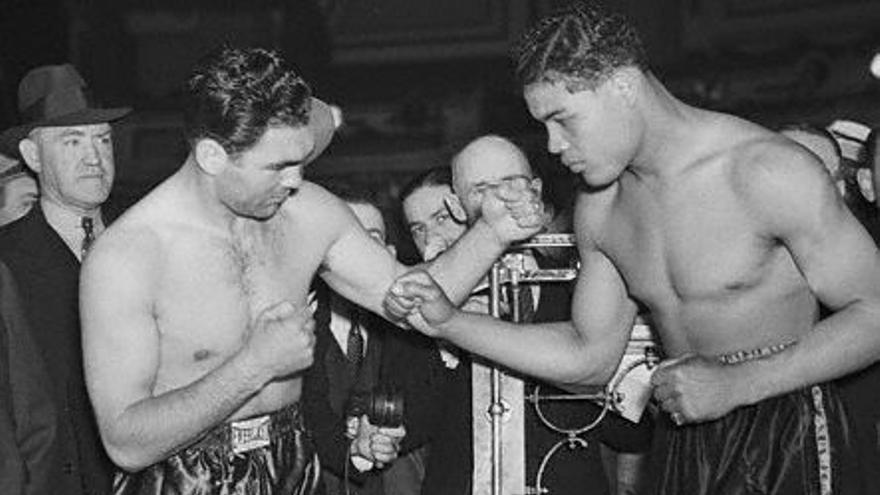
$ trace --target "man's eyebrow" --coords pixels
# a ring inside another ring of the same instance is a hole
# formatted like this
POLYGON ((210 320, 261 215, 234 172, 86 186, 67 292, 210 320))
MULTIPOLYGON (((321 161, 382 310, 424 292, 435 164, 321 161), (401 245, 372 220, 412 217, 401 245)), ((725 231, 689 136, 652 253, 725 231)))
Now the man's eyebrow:
POLYGON ((548 121, 562 113, 563 113, 563 109, 555 109, 537 117, 537 120, 542 121, 548 121))
POLYGON ((448 213, 448 210, 445 204, 444 204, 432 212, 430 216, 432 219, 438 217, 438 216, 443 214, 448 213))
POLYGON ((64 137, 75 136, 85 136, 85 133, 83 131, 76 129, 65 129, 65 130, 61 132, 58 136, 64 138, 64 137))
POLYGON ((302 165, 303 161, 284 160, 282 161, 274 162, 269 164, 269 167, 276 170, 281 170, 289 167, 293 167, 302 165))

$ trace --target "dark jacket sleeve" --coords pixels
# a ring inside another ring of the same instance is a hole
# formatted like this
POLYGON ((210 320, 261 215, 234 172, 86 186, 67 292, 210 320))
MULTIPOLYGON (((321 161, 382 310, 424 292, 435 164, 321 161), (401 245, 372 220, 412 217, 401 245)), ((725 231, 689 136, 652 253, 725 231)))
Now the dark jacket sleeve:
POLYGON ((406 453, 429 443, 443 420, 443 408, 446 377, 439 358, 436 345, 431 338, 387 326, 380 381, 384 388, 395 390, 403 395, 404 403, 404 425, 406 429, 406 435, 401 445, 401 453, 406 453))
POLYGON ((312 436, 319 459, 322 467, 342 478, 345 474, 344 470, 348 467, 348 479, 356 483, 361 483, 367 474, 359 472, 351 463, 349 454, 350 442, 346 435, 346 418, 336 413, 332 408, 329 397, 329 381, 325 358, 333 339, 332 333, 322 327, 316 329, 316 339, 313 364, 304 375, 301 403, 306 424, 312 436))
MULTIPOLYGON (((2 422, 7 423, 11 412, 14 429, 14 447, 17 452, 10 454, 9 461, 20 463, 21 477, 24 484, 24 494, 39 495, 50 493, 50 488, 47 484, 50 478, 50 473, 56 461, 55 439, 57 426, 55 409, 48 391, 50 386, 43 362, 32 341, 11 275, 5 265, 0 264, 0 318, 6 339, 7 352, 2 355, 8 357, 8 388, 3 391, 9 393, 3 397, 4 406, 2 422)), ((0 477, 1 493, 18 493, 11 487, 7 491, 5 483, 7 478, 4 472, 0 477)), ((3 424, 3 446, 7 448, 7 427, 3 424)), ((5 451, 3 465, 7 465, 5 451)))
POLYGON ((7 494, 20 495, 24 494, 25 472, 24 463, 18 445, 15 428, 13 397, 9 381, 10 361, 10 355, 6 328, 0 319, 0 373, 0 492, 7 494))

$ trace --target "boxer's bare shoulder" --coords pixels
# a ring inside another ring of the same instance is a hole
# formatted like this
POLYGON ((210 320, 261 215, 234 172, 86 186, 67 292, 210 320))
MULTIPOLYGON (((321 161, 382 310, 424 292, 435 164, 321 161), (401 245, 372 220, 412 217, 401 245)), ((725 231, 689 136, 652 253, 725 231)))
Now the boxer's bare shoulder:
POLYGON ((315 248, 323 251, 337 238, 350 230, 357 222, 350 210, 343 201, 319 185, 304 180, 301 185, 284 204, 280 212, 284 215, 284 221, 290 231, 298 235, 306 237, 315 244, 315 248))

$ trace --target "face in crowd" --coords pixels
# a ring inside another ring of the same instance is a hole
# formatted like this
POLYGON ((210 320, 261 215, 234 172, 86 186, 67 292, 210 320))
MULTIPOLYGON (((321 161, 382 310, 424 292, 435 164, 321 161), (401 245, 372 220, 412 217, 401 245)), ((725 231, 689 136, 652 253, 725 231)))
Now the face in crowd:
POLYGON ((396 253, 395 247, 387 242, 387 231, 386 226, 382 212, 377 207, 372 204, 367 203, 347 202, 347 204, 370 237, 378 244, 389 251, 394 256, 396 253))
POLYGON ((466 224, 454 218, 447 203, 453 195, 452 189, 449 185, 441 184, 439 185, 427 185, 414 190, 403 202, 403 211, 406 223, 416 247, 423 260, 430 261, 450 247, 466 230, 466 224))
POLYGON ((531 189, 540 196, 541 180, 533 177, 532 170, 524 153, 510 141, 496 136, 489 136, 478 139, 467 146, 453 159, 452 168, 454 191, 464 210, 470 225, 480 217, 482 201, 487 193, 515 194, 526 189, 531 189))
POLYGON ((25 139, 20 142, 20 150, 28 165, 38 175, 42 197, 63 207, 77 211, 88 211, 97 208, 108 199, 113 182, 115 172, 111 126, 106 123, 67 127, 55 127, 37 128, 25 139))

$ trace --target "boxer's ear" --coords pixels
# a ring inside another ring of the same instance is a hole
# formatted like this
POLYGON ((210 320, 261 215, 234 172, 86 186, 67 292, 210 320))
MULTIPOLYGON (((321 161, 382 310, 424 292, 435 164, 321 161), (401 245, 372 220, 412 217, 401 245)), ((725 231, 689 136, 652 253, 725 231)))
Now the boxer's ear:
POLYGON ((630 105, 636 102, 638 93, 639 85, 643 82, 644 76, 642 72, 636 68, 632 67, 622 67, 613 72, 608 82, 615 93, 619 95, 630 105))
POLYGON ((467 214, 459 198, 455 194, 449 193, 444 196, 443 200, 446 208, 455 221, 461 224, 467 224, 467 214))
POLYGON ((196 163, 203 171, 209 175, 216 175, 228 166, 231 162, 229 155, 223 147, 218 142, 213 139, 207 138, 202 138, 196 144, 194 150, 194 155, 196 163))

